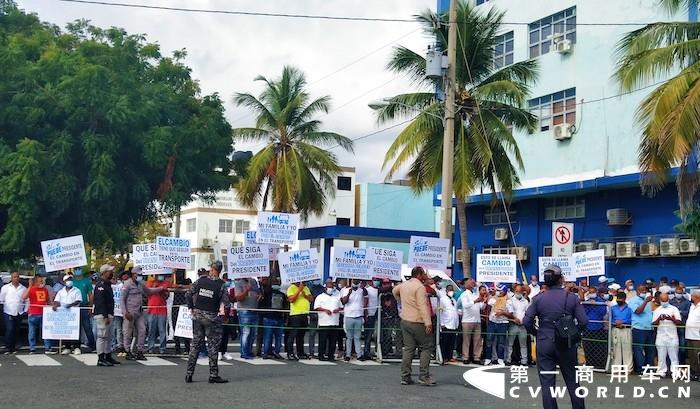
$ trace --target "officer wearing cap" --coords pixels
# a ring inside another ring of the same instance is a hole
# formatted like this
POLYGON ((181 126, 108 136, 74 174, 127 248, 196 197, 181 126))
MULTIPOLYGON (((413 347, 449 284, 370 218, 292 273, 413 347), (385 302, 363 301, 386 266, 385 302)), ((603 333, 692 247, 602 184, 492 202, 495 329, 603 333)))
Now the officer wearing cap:
POLYGON ((578 386, 575 376, 575 367, 577 363, 577 346, 557 341, 555 335, 555 323, 565 313, 569 314, 576 319, 579 331, 583 330, 589 322, 583 307, 576 295, 564 290, 562 272, 559 266, 550 265, 545 268, 544 275, 544 280, 548 290, 534 297, 524 316, 523 323, 528 332, 536 336, 537 344, 537 367, 542 388, 543 405, 544 409, 557 409, 556 399, 552 397, 550 388, 555 386, 556 372, 556 366, 559 365, 574 409, 583 409, 585 406, 583 398, 576 397, 575 391, 578 386), (539 325, 535 328, 535 318, 537 318, 539 325))
POLYGON ((229 308, 230 304, 224 281, 219 278, 223 265, 221 261, 217 260, 210 265, 210 275, 203 275, 191 286, 190 295, 187 299, 188 305, 192 312, 193 328, 193 335, 192 344, 189 353, 185 382, 191 383, 197 360, 199 351, 206 335, 209 360, 209 383, 228 383, 227 379, 221 378, 218 373, 218 352, 223 330, 223 313, 219 313, 222 305, 229 308))

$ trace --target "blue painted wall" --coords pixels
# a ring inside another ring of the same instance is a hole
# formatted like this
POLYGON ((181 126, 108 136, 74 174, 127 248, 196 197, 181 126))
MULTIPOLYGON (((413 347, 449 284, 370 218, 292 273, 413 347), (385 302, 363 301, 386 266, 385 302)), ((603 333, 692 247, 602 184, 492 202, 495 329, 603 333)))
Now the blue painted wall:
MULTIPOLYGON (((643 196, 638 186, 623 187, 615 190, 601 190, 584 192, 571 191, 568 195, 583 195, 585 199, 585 217, 577 219, 563 219, 558 221, 574 223, 574 242, 589 241, 609 242, 624 241, 647 242, 649 236, 678 234, 673 228, 680 221, 673 213, 677 208, 677 193, 674 185, 669 185, 653 198, 643 196), (607 226, 606 210, 611 208, 625 208, 629 210, 633 219, 632 225, 620 227, 607 226)), ((606 263, 607 275, 614 277, 619 281, 631 278, 638 282, 648 277, 657 279, 661 276, 675 278, 688 284, 700 284, 700 256, 689 257, 661 257, 612 260, 606 263)), ((551 221, 545 221, 544 212, 552 197, 538 196, 517 201, 512 204, 512 210, 516 211, 513 227, 517 244, 529 247, 529 260, 523 263, 526 275, 537 274, 537 258, 543 255, 543 247, 551 244, 551 221)), ((473 254, 480 253, 484 246, 512 246, 512 239, 499 242, 494 239, 494 228, 508 226, 483 226, 483 213, 489 209, 489 205, 472 205, 468 207, 468 219, 469 245, 473 254)), ((461 266, 455 265, 455 277, 463 277, 461 266)), ((455 231, 455 247, 460 248, 459 229, 455 231)), ((472 262, 472 275, 474 272, 474 256, 472 262)), ((659 237, 653 237, 653 241, 658 242, 659 237)))

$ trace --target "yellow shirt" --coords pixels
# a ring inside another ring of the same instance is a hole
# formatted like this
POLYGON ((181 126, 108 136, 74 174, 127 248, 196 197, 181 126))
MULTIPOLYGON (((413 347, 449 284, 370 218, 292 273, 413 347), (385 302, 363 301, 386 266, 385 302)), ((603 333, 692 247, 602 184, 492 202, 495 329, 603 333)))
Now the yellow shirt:
MULTIPOLYGON (((312 295, 309 289, 306 285, 294 302, 290 302, 290 315, 295 315, 308 314, 310 310, 310 301, 304 295, 312 295)), ((287 296, 289 297, 294 295, 297 293, 298 289, 297 285, 293 284, 287 289, 287 296)))

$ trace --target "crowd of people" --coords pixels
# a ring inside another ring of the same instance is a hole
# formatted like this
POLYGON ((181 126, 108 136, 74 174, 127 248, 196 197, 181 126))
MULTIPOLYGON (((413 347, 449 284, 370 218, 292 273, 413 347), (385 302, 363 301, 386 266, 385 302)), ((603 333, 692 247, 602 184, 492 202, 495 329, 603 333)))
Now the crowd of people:
MULTIPOLYGON (((438 352, 423 339, 403 339, 407 329, 399 326, 398 316, 414 314, 408 321, 422 323, 422 313, 430 317, 430 326, 440 327, 439 350, 443 363, 533 365, 534 338, 526 331, 523 320, 534 297, 548 289, 534 275, 529 282, 509 285, 494 283, 484 284, 468 278, 460 282, 423 275, 419 281, 424 293, 413 310, 397 289, 401 283, 384 280, 319 280, 282 286, 279 277, 229 280, 224 272, 221 277, 229 304, 219 306, 223 327, 217 350, 218 359, 234 359, 227 346, 232 339, 240 338, 240 357, 271 359, 369 360, 376 357, 372 346, 378 319, 392 341, 397 351, 416 348, 430 359, 438 352)), ((43 353, 79 354, 84 350, 98 352, 100 366, 111 366, 120 363, 112 354, 130 360, 146 360, 149 353, 167 354, 169 328, 175 325, 178 309, 170 307, 188 304, 182 296, 193 286, 181 270, 169 274, 143 275, 139 267, 116 272, 114 267, 106 264, 97 271, 84 274, 80 268, 67 271, 53 283, 42 277, 31 278, 28 288, 21 284, 18 273, 14 273, 0 292, 5 328, 5 353, 16 353, 18 346, 17 331, 23 314, 27 313, 29 354, 37 353, 44 307, 59 308, 80 307, 81 341, 65 341, 60 352, 55 341, 43 340, 43 353)), ((689 291, 683 283, 663 277, 639 283, 628 280, 622 285, 600 276, 594 284, 585 279, 564 284, 565 289, 575 294, 584 305, 588 321, 579 350, 579 363, 603 369, 609 364, 623 366, 640 375, 646 365, 657 366, 659 374, 667 375, 672 367, 688 362, 696 380, 700 372, 698 357, 700 345, 700 290, 689 291)), ((174 354, 188 354, 191 346, 188 338, 174 337, 174 354)), ((199 269, 200 277, 210 276, 209 269, 199 269)), ((206 347, 196 353, 207 355, 206 347)))

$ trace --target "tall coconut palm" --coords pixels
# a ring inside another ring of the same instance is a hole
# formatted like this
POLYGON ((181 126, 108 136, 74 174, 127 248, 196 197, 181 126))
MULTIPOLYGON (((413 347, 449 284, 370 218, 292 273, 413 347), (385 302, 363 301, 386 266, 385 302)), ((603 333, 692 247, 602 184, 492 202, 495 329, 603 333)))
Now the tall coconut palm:
MULTIPOLYGON (((536 77, 536 61, 519 62, 498 70, 494 64, 493 56, 504 13, 492 9, 487 12, 476 11, 467 1, 460 0, 458 6, 458 34, 456 74, 456 108, 454 158, 454 174, 447 176, 453 178, 463 255, 468 255, 466 200, 468 195, 483 187, 509 194, 519 182, 518 169, 523 170, 523 163, 512 130, 517 129, 533 132, 537 119, 524 108, 529 90, 536 77)), ((384 165, 389 165, 387 179, 408 165, 408 177, 415 191, 431 190, 442 178, 442 159, 444 103, 437 98, 435 92, 418 92, 397 95, 386 100, 387 104, 377 109, 378 121, 382 123, 403 116, 416 116, 397 137, 386 153, 384 165)), ((396 47, 388 66, 388 70, 407 75, 424 88, 442 87, 442 80, 425 79, 426 60, 423 56, 405 47, 396 47)), ((440 16, 428 10, 415 17, 423 26, 426 33, 437 38, 437 42, 441 49, 447 49, 447 26, 442 23, 448 20, 446 13, 440 16)), ((469 258, 465 256, 462 267, 465 275, 469 274, 469 258)))
POLYGON ((304 74, 296 68, 285 66, 281 76, 273 81, 259 75, 256 80, 265 82, 265 87, 258 98, 246 93, 235 93, 234 103, 252 110, 257 114, 255 127, 233 129, 234 140, 249 141, 263 141, 267 144, 250 159, 246 176, 241 179, 238 185, 238 199, 244 205, 255 209, 260 204, 263 211, 271 201, 273 211, 293 213, 299 213, 305 221, 309 215, 321 215, 327 203, 327 197, 335 195, 335 178, 341 172, 336 155, 322 147, 333 145, 339 146, 347 151, 353 152, 353 141, 339 134, 319 130, 321 122, 313 117, 319 113, 328 113, 330 105, 330 96, 313 99, 305 89, 307 83, 304 74))
MULTIPOLYGON (((653 194, 664 185, 670 168, 680 166, 677 182, 681 214, 688 208, 700 186, 700 176, 698 172, 698 165, 700 134, 700 61, 700 23, 683 21, 653 23, 625 35, 618 45, 617 51, 619 58, 615 76, 623 91, 631 91, 654 83, 665 77, 671 77, 653 90, 639 105, 636 116, 642 130, 638 159, 640 170, 642 174, 641 185, 644 193, 653 194)), ((660 0, 660 4, 673 14, 690 4, 690 0, 660 0)))

